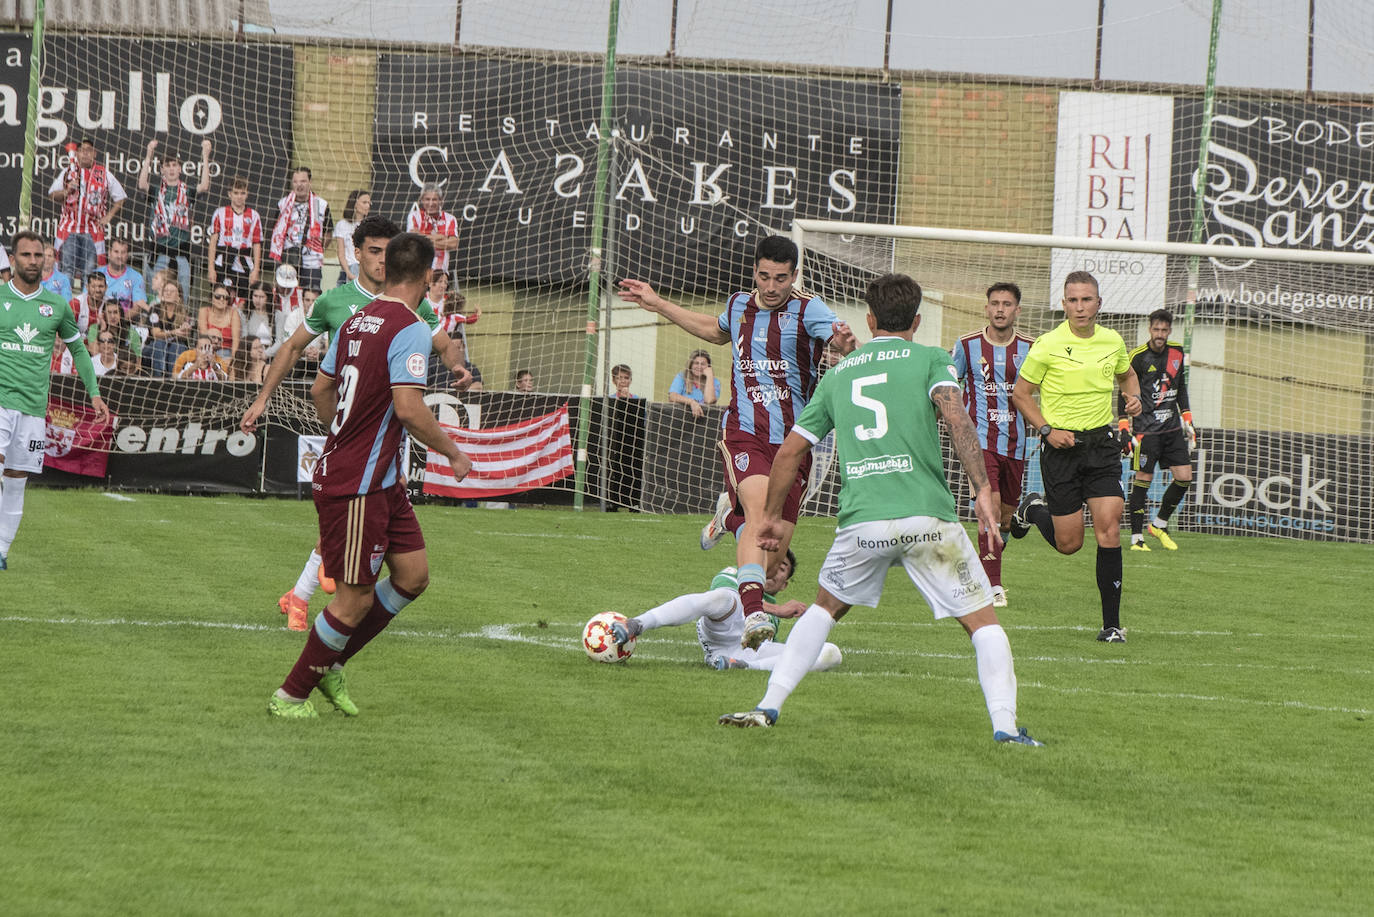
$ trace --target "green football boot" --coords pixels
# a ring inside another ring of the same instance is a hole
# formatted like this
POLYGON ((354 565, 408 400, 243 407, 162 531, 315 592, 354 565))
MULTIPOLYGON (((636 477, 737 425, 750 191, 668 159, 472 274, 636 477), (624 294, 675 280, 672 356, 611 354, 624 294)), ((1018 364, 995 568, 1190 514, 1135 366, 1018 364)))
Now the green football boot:
POLYGON ((339 711, 348 716, 356 716, 360 712, 348 693, 343 669, 332 669, 320 679, 317 687, 321 694, 339 711))

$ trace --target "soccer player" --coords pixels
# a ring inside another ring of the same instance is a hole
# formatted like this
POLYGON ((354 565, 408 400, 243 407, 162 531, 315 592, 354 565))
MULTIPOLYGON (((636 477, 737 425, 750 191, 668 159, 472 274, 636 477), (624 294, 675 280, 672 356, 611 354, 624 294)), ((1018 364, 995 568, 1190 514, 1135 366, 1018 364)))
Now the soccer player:
POLYGON ((1097 548, 1096 571, 1103 621, 1098 641, 1124 644, 1126 635, 1120 625, 1122 578, 1120 527, 1124 504, 1120 484, 1120 440, 1113 428, 1112 383, 1121 385, 1124 409, 1132 416, 1140 413, 1139 385, 1120 334, 1096 324, 1102 303, 1096 278, 1088 272, 1076 271, 1066 277, 1063 298, 1066 321, 1038 338, 1024 361, 1013 394, 1013 404, 1042 437, 1041 466, 1046 494, 1030 493, 1022 500, 1012 521, 1012 536, 1023 537, 1034 525, 1051 545, 1062 554, 1076 553, 1084 543, 1083 507, 1085 502, 1092 517, 1097 548))
MULTIPOLYGON (((258 394, 241 419, 240 426, 246 433, 254 431, 270 397, 319 334, 328 334, 333 339, 339 329, 352 315, 375 299, 385 280, 385 252, 388 241, 401 233, 396 223, 379 216, 370 216, 359 223, 354 233, 354 242, 359 261, 359 278, 333 289, 316 300, 305 319, 281 347, 269 367, 267 376, 258 394)), ((306 630, 308 603, 318 585, 328 585, 328 577, 321 573, 321 555, 317 547, 312 552, 295 585, 278 599, 279 610, 288 617, 288 627, 293 630, 306 630)), ((421 299, 418 314, 432 330, 432 347, 452 373, 460 390, 470 377, 464 367, 465 355, 461 343, 440 330, 438 317, 427 301, 421 299)))
POLYGON ((775 724, 783 703, 819 657, 834 623, 854 605, 876 607, 891 567, 901 564, 938 618, 955 617, 970 636, 995 741, 1040 745, 1016 724, 1016 685, 1010 644, 993 608, 991 584, 979 564, 977 552, 959 522, 945 474, 938 421, 943 419, 974 494, 981 541, 1000 541, 998 513, 974 426, 963 404, 948 352, 911 341, 919 324, 920 286, 907 275, 887 274, 871 282, 865 294, 872 340, 829 370, 779 450, 767 482, 765 514, 752 533, 771 551, 787 531, 781 512, 805 454, 833 429, 842 481, 835 542, 821 569, 817 597, 794 625, 757 708, 720 717, 721 725, 768 727, 775 724))
POLYGON ((727 496, 732 511, 724 526, 736 535, 739 590, 746 617, 746 644, 755 647, 775 633, 767 615, 761 613, 766 572, 787 551, 807 484, 809 458, 800 464, 782 512, 782 530, 775 549, 767 551, 760 547, 754 529, 763 513, 770 469, 780 444, 814 392, 823 348, 828 341, 841 353, 850 353, 856 344, 852 330, 820 299, 795 287, 799 254, 796 245, 784 236, 765 237, 756 250, 752 291, 732 294, 720 316, 694 312, 665 300, 644 280, 621 280, 619 296, 663 317, 712 344, 732 343, 731 401, 723 418, 722 458, 727 496))
POLYGON ((316 618, 301 654, 280 688, 269 698, 268 713, 278 717, 305 718, 318 716, 308 697, 315 686, 337 710, 352 717, 359 712, 345 688, 344 665, 426 589, 429 579, 425 542, 408 497, 400 463, 400 444, 404 431, 449 461, 454 479, 462 480, 472 464, 443 431, 423 399, 432 334, 427 322, 418 316, 435 250, 425 237, 408 233, 395 236, 385 245, 385 292, 346 321, 334 336, 310 393, 320 418, 331 430, 311 481, 324 554, 338 584, 334 599, 316 618), (391 575, 377 580, 384 560, 391 575))
MULTIPOLYGON (((1130 354, 1130 364, 1140 382, 1142 412, 1133 421, 1124 415, 1118 422, 1120 430, 1133 434, 1130 443, 1134 472, 1129 495, 1129 517, 1131 529, 1131 551, 1151 551, 1145 540, 1145 532, 1158 539, 1165 550, 1177 550, 1177 545, 1168 532, 1168 523, 1175 509, 1185 497, 1192 483, 1191 454, 1196 450, 1196 437, 1186 387, 1182 344, 1168 339, 1172 326, 1172 314, 1164 308, 1149 315, 1149 340, 1130 354), (1159 511, 1148 526, 1145 522, 1147 493, 1158 464, 1168 466, 1172 479, 1162 498, 1159 511)), ((1118 409, 1125 414, 1124 398, 1118 409)))
POLYGON ((1007 607, 1007 599, 1001 578, 1001 559, 1006 535, 1010 532, 1011 520, 1022 493, 1026 446, 1026 437, 1021 418, 1011 404, 1011 396, 1020 367, 1033 342, 1031 338, 1015 331, 1020 309, 1021 291, 1015 283, 1000 282, 988 287, 985 314, 988 322, 984 329, 961 337, 953 350, 953 363, 964 390, 964 402, 977 431, 994 497, 1001 509, 1000 528, 1004 541, 979 557, 992 585, 994 607, 1007 607))
MULTIPOLYGON (((737 569, 731 565, 716 574, 707 592, 679 596, 629 620, 627 625, 613 624, 611 629, 614 640, 621 645, 649 630, 667 626, 678 626, 694 621, 707 664, 719 670, 741 668, 772 671, 783 650, 783 644, 767 641, 753 649, 742 646, 745 621, 738 593, 737 569)), ((786 588, 795 572, 796 557, 789 549, 775 566, 775 572, 765 582, 764 611, 777 617, 793 618, 805 611, 806 605, 793 599, 778 605, 776 595, 786 588)), ((827 642, 812 670, 829 669, 839 664, 842 657, 837 647, 827 642)))
POLYGON ((67 346, 72 362, 90 397, 99 424, 108 421, 109 411, 100 394, 91 356, 84 346, 74 346, 82 338, 70 305, 59 296, 41 287, 45 240, 35 232, 21 231, 13 236, 12 279, 0 285, 0 468, 0 571, 7 570, 7 558, 22 517, 25 488, 29 474, 41 473, 46 448, 46 416, 53 352, 58 338, 67 346))

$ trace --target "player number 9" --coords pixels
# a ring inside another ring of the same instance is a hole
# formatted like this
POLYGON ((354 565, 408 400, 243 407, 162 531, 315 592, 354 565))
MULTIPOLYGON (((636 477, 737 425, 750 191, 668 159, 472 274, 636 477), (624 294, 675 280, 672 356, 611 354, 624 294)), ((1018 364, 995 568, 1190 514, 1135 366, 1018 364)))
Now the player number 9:
POLYGON ((352 407, 359 375, 357 367, 353 365, 347 365, 339 372, 336 414, 330 428, 332 433, 337 434, 345 422, 352 407))

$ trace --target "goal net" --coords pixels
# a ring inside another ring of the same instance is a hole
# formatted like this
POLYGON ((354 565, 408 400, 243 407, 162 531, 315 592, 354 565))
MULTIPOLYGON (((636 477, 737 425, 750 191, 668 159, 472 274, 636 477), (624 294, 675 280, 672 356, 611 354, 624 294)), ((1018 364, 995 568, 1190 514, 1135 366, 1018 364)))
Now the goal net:
MULTIPOLYGON (((877 275, 893 270, 913 275, 924 287, 918 342, 951 349, 960 336, 985 327, 986 289, 995 282, 1016 282, 1024 294, 1017 330, 1035 337, 1065 320, 1060 300, 1065 276, 1072 270, 1087 270, 1098 278, 1103 304, 1098 322, 1121 333, 1129 349, 1148 343, 1149 314, 1162 308, 1174 315, 1172 340, 1189 340, 1188 397, 1199 437, 1193 486, 1176 520, 1185 530, 1353 540, 1374 539, 1368 515, 1374 491, 1360 461, 1371 443, 1367 316, 1374 305, 1370 282, 1374 254, 1118 240, 798 220, 793 231, 803 250, 804 282, 836 304, 861 303, 865 287, 877 275), (1190 281, 1190 263, 1198 264, 1196 279, 1190 281)), ((1042 490, 1037 450, 1028 455, 1027 489, 1042 490)), ((1150 505, 1156 507, 1170 475, 1160 468, 1150 490, 1150 505)), ((967 495, 963 475, 951 463, 951 483, 967 495)), ((828 494, 836 485, 833 474, 821 490, 828 494)), ((1129 480, 1129 463, 1123 461, 1123 483, 1129 480)))
MULTIPOLYGON (((1137 240, 1252 245, 1289 250, 1367 251, 1374 200, 1366 176, 1374 113, 1364 93, 1374 75, 1372 20, 1350 0, 1226 0, 1219 25, 1215 92, 1206 92, 1211 3, 1081 5, 1051 23, 1034 4, 984 0, 949 8, 858 0, 532 0, 428 0, 398 5, 369 0, 215 0, 203 3, 48 1, 36 124, 25 117, 34 3, 0 9, 5 73, 0 92, 0 238, 18 227, 23 174, 32 175, 30 216, 45 235, 57 232, 64 205, 47 194, 72 163, 66 146, 85 137, 130 197, 110 223, 109 236, 130 240, 135 271, 155 257, 150 199, 136 190, 149 141, 158 140, 149 181, 155 197, 163 154, 177 152, 190 190, 208 173, 208 189, 190 201, 188 305, 195 314, 210 306, 206 237, 236 175, 248 179, 248 204, 262 215, 261 280, 273 282, 272 236, 296 166, 306 166, 334 221, 356 216, 355 192, 367 191, 372 212, 441 234, 458 230, 446 264, 445 311, 480 319, 459 326, 485 391, 460 395, 431 380, 452 421, 498 428, 568 405, 576 449, 581 418, 588 417, 586 497, 657 512, 709 512, 721 480, 713 440, 730 385, 729 348, 706 344, 614 296, 615 280, 639 276, 685 307, 715 315, 731 292, 748 288, 751 254, 760 238, 805 219, 1137 240), (722 386, 720 403, 695 411, 669 397, 694 350, 707 350, 722 386), (628 368, 637 405, 611 401, 615 366, 628 368), (1196 181, 1205 130, 1211 132, 1202 194, 1196 181), (514 395, 520 371, 530 371, 535 398, 514 395), (38 146, 31 161, 19 152, 32 125, 38 146), (420 204, 428 185, 438 213, 420 204)), ((1361 269, 1257 264, 1224 270, 1204 260, 1196 286, 1195 385, 1202 394, 1220 372, 1218 429, 1298 437, 1294 463, 1234 470, 1231 516, 1260 519, 1286 500, 1325 500, 1335 487, 1301 457, 1333 436, 1371 436, 1370 281, 1361 269)), ((1019 276, 1030 322, 1075 254, 947 242, 825 242, 817 233, 808 283, 826 284, 823 247, 838 244, 833 294, 839 314, 862 329, 859 279, 887 266, 907 266, 962 319, 934 322, 947 335, 978 322, 977 284, 966 251, 1019 276)), ((119 409, 122 424, 224 426, 252 395, 248 383, 198 390, 145 379, 119 409)), ((1141 255, 1093 263, 1116 304, 1182 307, 1189 297, 1177 258, 1141 255)), ((286 435, 317 432, 303 383, 279 393, 268 414, 286 435)), ((323 290, 339 282, 333 235, 322 230, 315 261, 323 290)), ((244 304, 243 326, 277 339, 278 314, 255 318, 244 304)), ((817 513, 834 508, 822 493, 807 503, 817 513)))

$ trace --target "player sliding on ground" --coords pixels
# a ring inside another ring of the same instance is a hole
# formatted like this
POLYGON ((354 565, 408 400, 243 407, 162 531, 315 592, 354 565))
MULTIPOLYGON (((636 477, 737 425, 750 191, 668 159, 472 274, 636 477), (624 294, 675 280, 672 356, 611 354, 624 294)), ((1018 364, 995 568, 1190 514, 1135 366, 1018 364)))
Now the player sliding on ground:
POLYGON ((819 657, 834 623, 854 605, 877 606, 889 568, 902 564, 938 618, 955 617, 970 636, 976 654, 978 675, 997 742, 1041 745, 1016 725, 1016 681, 1009 642, 992 606, 992 588, 977 553, 957 519, 954 500, 946 481, 937 419, 943 419, 974 494, 981 541, 990 547, 1000 541, 998 504, 993 499, 977 432, 962 402, 957 376, 947 351, 911 342, 919 321, 920 287, 906 275, 890 274, 871 282, 865 297, 870 310, 866 318, 874 339, 831 368, 780 448, 768 480, 764 515, 754 532, 764 548, 772 550, 786 530, 780 517, 792 480, 811 446, 834 429, 841 482, 836 540, 822 567, 817 598, 793 626, 761 702, 753 710, 721 716, 721 725, 768 728, 776 722, 783 703, 819 657))
POLYGON ((753 532, 762 514, 770 467, 783 439, 815 390, 822 349, 827 342, 842 354, 855 349, 854 334, 822 300, 795 287, 799 255, 796 245, 783 236, 769 236, 756 249, 753 291, 733 293, 720 316, 694 312, 663 299, 644 280, 621 280, 619 296, 661 316, 711 344, 732 344, 733 360, 730 404, 723 418, 722 463, 731 514, 725 527, 736 534, 739 593, 746 618, 745 645, 755 647, 773 636, 776 628, 762 609, 766 573, 787 550, 799 512, 809 473, 809 457, 798 469, 781 512, 779 538, 771 551, 762 550, 753 532))
MULTIPOLYGON (((612 636, 619 645, 625 645, 645 632, 662 627, 677 626, 694 622, 707 664, 719 670, 738 668, 771 671, 783 651, 783 644, 769 640, 754 648, 742 646, 745 620, 738 592, 737 568, 727 567, 713 577, 710 591, 677 597, 621 624, 617 622, 611 625, 612 636)), ((776 595, 786 588, 795 571, 796 556, 789 549, 775 565, 774 572, 764 583, 764 612, 779 617, 793 618, 805 611, 806 605, 793 599, 778 605, 776 595)), ((830 669, 840 663, 842 656, 836 646, 827 642, 812 670, 830 669)))
MULTIPOLYGON (((327 334, 332 342, 343 323, 376 298, 385 280, 385 252, 388 241, 401 232, 395 223, 380 216, 369 216, 360 222, 352 234, 359 265, 359 277, 324 294, 317 299, 302 323, 284 344, 271 363, 260 391, 241 419, 240 428, 245 432, 254 432, 273 392, 292 370, 312 341, 320 334, 327 334)), ((287 616, 289 630, 306 631, 308 604, 318 584, 332 592, 332 577, 327 575, 328 567, 323 565, 318 541, 294 587, 281 596, 278 602, 280 611, 287 616)), ((418 315, 430 327, 432 348, 455 377, 455 386, 461 389, 471 382, 471 376, 464 367, 466 356, 461 340, 452 339, 440 326, 439 318, 428 301, 421 299, 418 315)))
POLYGON ((455 479, 462 480, 472 465, 445 433, 423 400, 431 338, 429 326, 416 314, 428 282, 435 247, 426 237, 409 233, 394 237, 385 247, 386 291, 341 325, 323 361, 311 392, 319 418, 331 429, 313 476, 312 489, 319 520, 321 546, 328 568, 336 572, 337 592, 330 604, 317 616, 300 656, 281 687, 268 700, 268 714, 292 719, 318 716, 308 697, 315 686, 334 707, 350 717, 359 713, 344 684, 344 665, 427 588, 429 577, 425 542, 408 497, 400 465, 400 443, 404 430, 449 461, 455 479), (384 560, 390 576, 377 580, 384 560))

